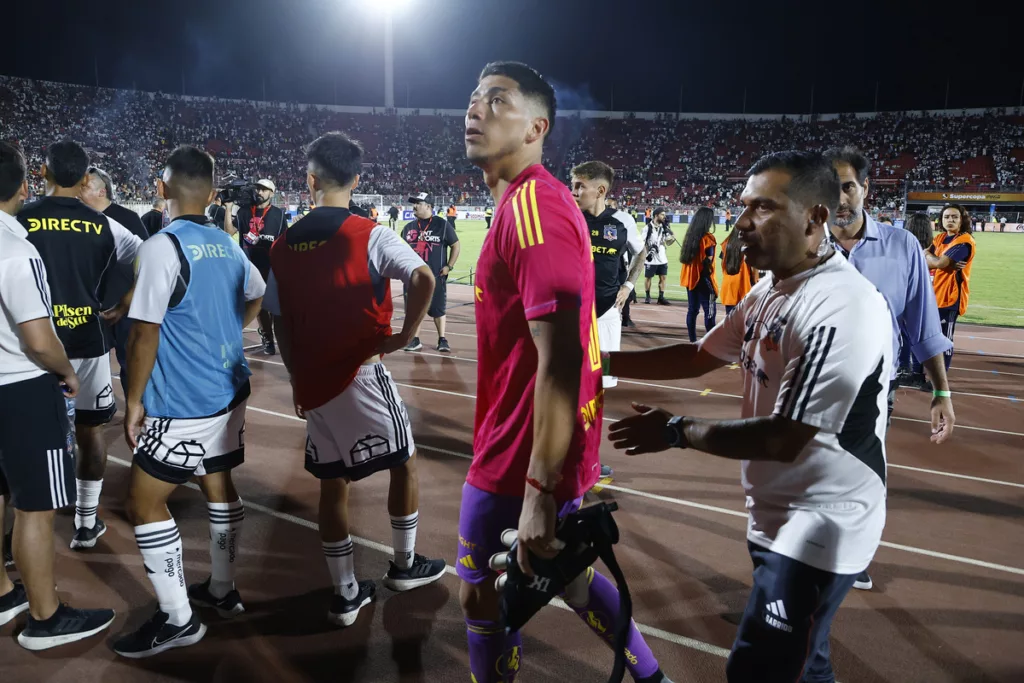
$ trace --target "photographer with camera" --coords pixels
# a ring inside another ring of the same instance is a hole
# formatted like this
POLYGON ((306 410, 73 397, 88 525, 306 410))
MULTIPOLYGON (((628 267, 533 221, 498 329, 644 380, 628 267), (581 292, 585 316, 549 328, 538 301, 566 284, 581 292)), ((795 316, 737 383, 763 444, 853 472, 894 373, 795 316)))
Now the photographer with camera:
MULTIPOLYGON (((238 233, 239 243, 266 282, 270 276, 270 249, 275 239, 287 229, 284 210, 271 204, 276 187, 270 179, 261 179, 252 187, 236 191, 232 185, 222 190, 224 199, 224 229, 230 235, 238 233), (236 200, 239 206, 237 215, 232 217, 232 205, 236 200)), ((272 315, 264 309, 258 315, 259 327, 264 353, 271 355, 276 353, 272 315)))

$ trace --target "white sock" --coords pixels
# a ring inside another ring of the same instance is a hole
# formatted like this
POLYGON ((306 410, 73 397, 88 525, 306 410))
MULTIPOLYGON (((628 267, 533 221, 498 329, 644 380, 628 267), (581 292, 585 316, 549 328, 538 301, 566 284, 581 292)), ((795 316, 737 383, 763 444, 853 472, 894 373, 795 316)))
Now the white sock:
POLYGON ((97 509, 102 488, 103 480, 96 481, 76 479, 77 489, 77 498, 75 520, 75 528, 91 528, 95 526, 97 509))
POLYGON ((178 626, 183 626, 188 623, 192 615, 183 571, 181 539, 175 521, 171 520, 147 524, 134 527, 136 541, 142 555, 147 575, 153 585, 161 611, 169 615, 168 623, 178 626))
POLYGON ((412 567, 414 555, 418 521, 418 511, 410 515, 401 517, 391 516, 391 521, 394 552, 394 562, 401 569, 408 569, 412 567))
POLYGON ((350 536, 339 542, 323 542, 322 547, 335 589, 336 594, 340 595, 349 600, 354 599, 358 594, 358 586, 354 572, 354 564, 353 545, 350 536))
POLYGON ((244 508, 240 499, 230 503, 207 503, 210 529, 210 542, 211 570, 210 593, 218 599, 226 596, 234 587, 235 569, 238 547, 238 541, 244 518, 244 508))

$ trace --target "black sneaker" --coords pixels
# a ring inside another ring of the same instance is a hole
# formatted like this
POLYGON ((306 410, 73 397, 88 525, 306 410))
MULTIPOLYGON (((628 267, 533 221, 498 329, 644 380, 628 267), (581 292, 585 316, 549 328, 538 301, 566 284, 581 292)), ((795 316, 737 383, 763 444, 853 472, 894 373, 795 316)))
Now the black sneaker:
POLYGON ((38 621, 30 616, 26 627, 18 634, 18 643, 26 649, 34 651, 44 650, 78 641, 92 636, 106 629, 115 618, 115 611, 107 609, 90 610, 76 609, 62 603, 51 617, 43 621, 38 621))
POLYGON ((361 608, 367 605, 373 600, 376 590, 374 582, 366 580, 358 582, 358 593, 354 599, 349 600, 338 594, 333 596, 328 615, 328 620, 339 626, 348 627, 355 623, 361 608))
POLYGON ((924 377, 918 387, 919 391, 931 393, 933 390, 933 385, 931 381, 924 377))
POLYGON ((96 545, 97 539, 106 532, 107 528, 103 521, 97 518, 94 526, 90 528, 83 527, 77 528, 70 544, 70 549, 87 549, 92 548, 96 545))
POLYGON ((14 566, 12 531, 4 535, 4 546, 3 557, 4 567, 7 568, 14 566))
POLYGON ((19 614, 28 610, 29 606, 26 590, 21 582, 14 582, 14 587, 12 590, 0 597, 0 626, 4 625, 16 618, 19 614))
POLYGON ((923 372, 918 373, 910 373, 904 380, 902 386, 912 389, 921 389, 927 381, 927 380, 923 372))
POLYGON ((610 477, 614 474, 614 470, 610 466, 602 464, 601 466, 600 475, 602 477, 610 477))
POLYGON ((912 374, 910 368, 899 368, 895 380, 897 387, 907 386, 907 384, 910 379, 912 374))
POLYGON ((625 318, 622 322, 622 326, 625 328, 636 328, 636 324, 629 318, 625 318))
POLYGON ((659 296, 657 303, 659 305, 667 306, 671 305, 669 301, 662 296, 659 296))
POLYGON ((276 352, 275 344, 274 340, 266 335, 263 329, 259 327, 258 331, 263 346, 263 350, 266 355, 274 355, 276 352))
POLYGON ((403 349, 406 351, 418 351, 422 349, 423 345, 418 337, 414 337, 412 341, 403 349))
POLYGON ((445 559, 430 559, 417 554, 414 558, 412 566, 408 569, 399 569, 392 560, 388 571, 382 579, 382 583, 391 590, 398 592, 408 591, 437 581, 443 576, 446 566, 445 559))
POLYGON ((873 586, 873 581, 866 570, 857 575, 852 587, 860 590, 871 590, 873 586))
POLYGON ((168 623, 168 615, 158 609, 155 615, 136 631, 117 640, 113 647, 116 654, 133 659, 143 658, 156 655, 173 648, 185 647, 198 643, 206 633, 206 627, 200 620, 198 614, 194 612, 188 624, 177 626, 168 623))
POLYGON ((438 342, 437 349, 439 352, 446 353, 451 353, 451 348, 447 339, 443 337, 441 337, 438 342))
POLYGON ((231 618, 244 612, 245 608, 236 589, 233 589, 222 598, 215 597, 209 590, 212 577, 200 584, 194 584, 188 587, 189 600, 198 606, 214 608, 222 618, 231 618))
POLYGON ((651 299, 649 294, 647 294, 646 298, 645 296, 644 304, 649 304, 651 303, 651 299))

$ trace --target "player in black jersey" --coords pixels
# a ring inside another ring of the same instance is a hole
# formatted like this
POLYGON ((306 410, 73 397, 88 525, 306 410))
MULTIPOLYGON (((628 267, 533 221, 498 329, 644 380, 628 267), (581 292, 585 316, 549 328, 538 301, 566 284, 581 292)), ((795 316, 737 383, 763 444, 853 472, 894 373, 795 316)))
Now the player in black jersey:
MULTIPOLYGON (((606 199, 614 181, 614 169, 601 161, 588 161, 573 168, 571 174, 572 193, 588 224, 595 270, 596 308, 599 343, 602 351, 616 351, 620 349, 622 323, 621 310, 632 291, 644 265, 645 250, 634 220, 626 213, 607 206, 606 199), (631 256, 628 269, 622 255, 628 252, 631 256)), ((617 378, 605 375, 602 379, 605 389, 617 386, 617 378)), ((602 465, 601 476, 610 476, 613 472, 608 465, 602 465)))
POLYGON ((82 384, 75 403, 75 428, 78 446, 76 465, 77 501, 72 549, 91 548, 107 528, 96 516, 106 463, 106 447, 103 432, 116 410, 112 391, 108 340, 104 334, 104 325, 116 323, 126 314, 132 291, 128 291, 118 306, 103 312, 100 295, 115 263, 131 266, 142 241, 115 220, 85 205, 78 197, 88 186, 89 156, 76 142, 64 141, 48 147, 43 171, 47 196, 21 209, 16 218, 28 232, 28 239, 38 250, 45 266, 52 295, 52 314, 57 333, 82 384))

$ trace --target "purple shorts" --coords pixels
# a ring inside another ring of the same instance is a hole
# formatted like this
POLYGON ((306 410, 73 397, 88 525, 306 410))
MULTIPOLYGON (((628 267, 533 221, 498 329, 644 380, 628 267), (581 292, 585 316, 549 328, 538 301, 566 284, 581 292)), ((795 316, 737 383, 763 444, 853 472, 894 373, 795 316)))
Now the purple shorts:
MULTIPOLYGON (((517 529, 523 501, 520 497, 499 495, 486 492, 467 483, 463 487, 459 523, 459 543, 456 568, 459 578, 471 584, 480 584, 494 577, 495 573, 488 567, 492 555, 509 550, 501 543, 501 534, 508 529, 517 529)), ((583 497, 564 503, 559 512, 559 519, 580 509, 583 497)))

